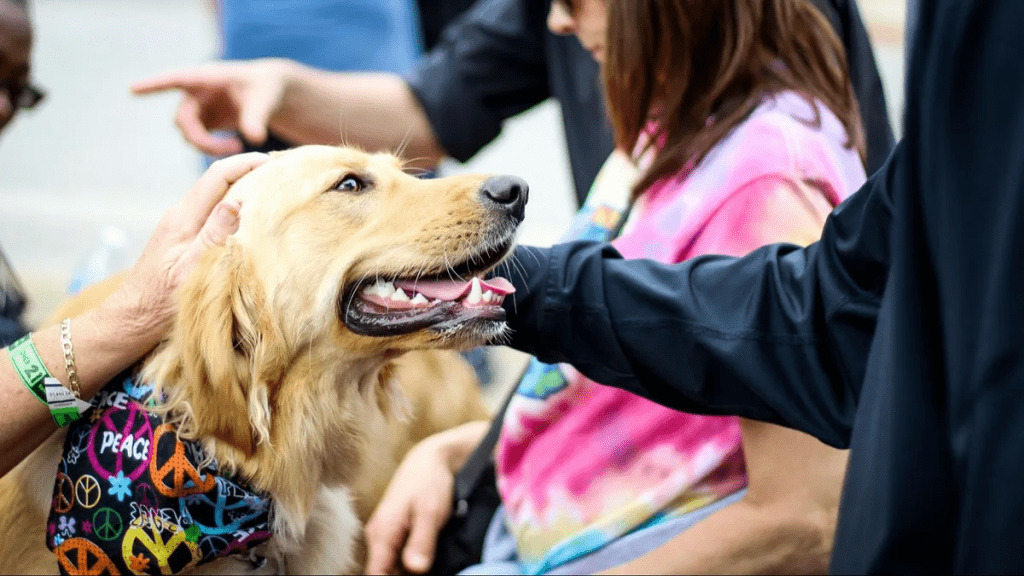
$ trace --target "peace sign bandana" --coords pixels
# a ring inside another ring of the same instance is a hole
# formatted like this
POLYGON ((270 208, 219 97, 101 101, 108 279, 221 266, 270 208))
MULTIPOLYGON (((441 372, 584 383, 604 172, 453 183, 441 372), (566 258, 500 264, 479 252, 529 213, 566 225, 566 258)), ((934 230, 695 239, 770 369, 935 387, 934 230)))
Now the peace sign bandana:
POLYGON ((152 386, 137 385, 127 372, 98 394, 91 409, 68 428, 62 459, 58 467, 46 537, 47 545, 56 553, 61 574, 174 574, 218 558, 234 554, 251 556, 250 550, 270 538, 270 499, 251 490, 240 479, 219 475, 217 464, 210 460, 197 442, 179 441, 174 427, 146 410, 152 386))

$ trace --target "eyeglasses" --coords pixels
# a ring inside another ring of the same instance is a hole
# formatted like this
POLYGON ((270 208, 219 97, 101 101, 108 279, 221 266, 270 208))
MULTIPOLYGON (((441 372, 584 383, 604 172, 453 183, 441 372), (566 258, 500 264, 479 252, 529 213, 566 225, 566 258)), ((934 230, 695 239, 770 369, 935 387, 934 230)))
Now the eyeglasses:
POLYGON ((14 108, 19 109, 31 109, 37 106, 45 97, 45 92, 30 84, 20 86, 0 86, 0 90, 6 92, 14 108))

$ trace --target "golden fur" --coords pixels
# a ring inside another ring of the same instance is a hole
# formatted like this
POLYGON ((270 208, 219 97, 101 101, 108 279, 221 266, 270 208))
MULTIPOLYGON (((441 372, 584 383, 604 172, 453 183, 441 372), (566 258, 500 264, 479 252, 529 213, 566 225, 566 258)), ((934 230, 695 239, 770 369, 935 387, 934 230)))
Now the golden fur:
MULTIPOLYGON (((479 198, 484 177, 470 176, 422 181, 404 173, 391 155, 369 155, 347 148, 309 146, 282 153, 237 182, 227 194, 241 203, 241 226, 225 245, 207 251, 183 288, 176 323, 164 343, 145 360, 142 374, 165 394, 165 417, 178 424, 182 436, 198 438, 223 467, 237 472, 274 498, 275 537, 263 547, 271 562, 266 569, 303 573, 357 572, 361 566, 360 525, 369 516, 403 454, 419 439, 464 422, 487 417, 471 370, 454 352, 427 349, 469 347, 501 333, 503 323, 474 324, 441 331, 423 329, 391 336, 362 336, 345 325, 346 292, 364 278, 432 275, 508 240, 510 226, 479 198), (354 193, 335 189, 345 174, 357 175, 368 189, 354 193)), ((55 557, 43 546, 44 520, 63 434, 58 434, 0 482, 0 572, 56 573, 55 557)), ((109 293, 116 279, 91 290, 59 312, 58 318, 109 293)), ((199 567, 203 572, 248 570, 250 565, 221 560, 199 567)))

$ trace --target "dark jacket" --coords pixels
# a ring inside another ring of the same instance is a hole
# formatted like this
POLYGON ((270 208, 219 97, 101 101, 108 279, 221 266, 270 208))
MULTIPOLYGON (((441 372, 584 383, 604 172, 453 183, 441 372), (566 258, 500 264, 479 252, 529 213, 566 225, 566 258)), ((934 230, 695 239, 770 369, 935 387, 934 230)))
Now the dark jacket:
POLYGON ((820 242, 803 249, 786 245, 768 246, 744 258, 704 257, 676 265, 624 260, 608 245, 577 243, 546 249, 519 248, 514 269, 504 270, 517 286, 516 297, 506 300, 513 346, 549 362, 569 362, 598 382, 618 386, 674 408, 700 413, 733 414, 788 425, 814 435, 833 446, 852 448, 832 563, 833 572, 1024 572, 1024 489, 1024 171, 1024 1, 938 0, 924 4, 911 58, 904 138, 882 169, 828 219, 820 242))

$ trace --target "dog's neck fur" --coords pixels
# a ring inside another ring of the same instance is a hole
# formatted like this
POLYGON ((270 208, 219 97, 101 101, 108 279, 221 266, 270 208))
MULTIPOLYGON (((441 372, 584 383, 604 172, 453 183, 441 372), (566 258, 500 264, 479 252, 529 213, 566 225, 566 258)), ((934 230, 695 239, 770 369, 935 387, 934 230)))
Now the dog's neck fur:
MULTIPOLYGON (((180 391, 192 389, 182 378, 186 372, 180 348, 172 338, 146 365, 143 376, 150 376, 167 401, 163 408, 169 420, 177 423, 183 437, 198 440, 223 470, 239 475, 254 488, 270 495, 274 503, 274 532, 277 546, 286 552, 294 552, 301 545, 318 495, 323 488, 345 485, 354 478, 365 459, 367 444, 366 430, 376 422, 383 422, 390 411, 390 367, 387 360, 346 360, 339 350, 316 350, 309 348, 293 354, 293 360, 266 405, 268 428, 261 431, 253 421, 253 435, 261 438, 250 455, 229 443, 210 435, 195 418, 191 407, 207 400, 180 391)), ((237 414, 237 418, 250 422, 249 414, 237 414)))
POLYGON ((284 549, 301 544, 318 493, 326 487, 345 485, 356 475, 366 453, 367 430, 384 429, 381 424, 392 414, 391 356, 344 350, 340 324, 324 330, 301 330, 295 321, 300 315, 294 310, 272 312, 267 292, 238 247, 209 250, 183 289, 174 328, 162 346, 146 361, 141 378, 152 383, 164 402, 159 408, 168 420, 177 424, 181 437, 199 440, 221 468, 237 474, 274 499, 274 537, 284 549))

